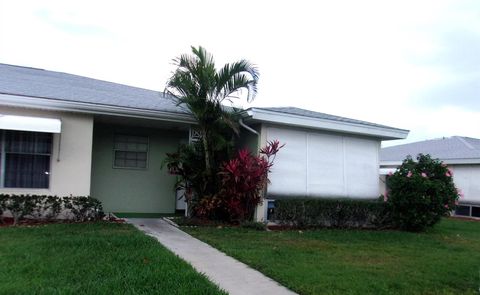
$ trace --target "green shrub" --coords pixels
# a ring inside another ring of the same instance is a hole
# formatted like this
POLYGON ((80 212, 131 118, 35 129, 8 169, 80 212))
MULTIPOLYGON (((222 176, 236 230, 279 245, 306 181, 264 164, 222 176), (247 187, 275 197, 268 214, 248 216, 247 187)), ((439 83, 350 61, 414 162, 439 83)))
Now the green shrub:
POLYGON ((388 191, 385 197, 387 205, 391 213, 395 226, 401 229, 411 231, 422 231, 438 222, 442 216, 448 215, 456 206, 460 194, 453 184, 452 173, 447 166, 437 159, 433 159, 428 155, 419 154, 415 162, 409 155, 404 161, 397 171, 388 177, 387 182, 388 191))
POLYGON ((104 216, 103 209, 100 201, 94 198, 88 197, 81 196, 77 197, 67 197, 63 198, 64 208, 69 209, 71 214, 72 214, 75 221, 83 222, 89 220, 98 220, 104 216))
POLYGON ((72 219, 76 221, 96 220, 103 217, 103 212, 101 202, 91 197, 65 197, 63 198, 55 196, 39 195, 18 195, 0 194, 0 216, 7 211, 12 215, 15 226, 22 219, 28 217, 34 219, 58 219, 62 215, 68 219, 72 219))
POLYGON ((280 199, 275 201, 274 220, 283 224, 289 225, 302 228, 316 227, 337 228, 385 228, 391 226, 389 215, 384 202, 380 200, 331 199, 330 198, 312 198, 308 199, 280 199))
POLYGON ((12 216, 14 221, 14 225, 18 224, 18 221, 28 215, 31 215, 34 211, 37 204, 38 198, 31 198, 27 195, 5 195, 3 198, 3 210, 10 212, 12 216))

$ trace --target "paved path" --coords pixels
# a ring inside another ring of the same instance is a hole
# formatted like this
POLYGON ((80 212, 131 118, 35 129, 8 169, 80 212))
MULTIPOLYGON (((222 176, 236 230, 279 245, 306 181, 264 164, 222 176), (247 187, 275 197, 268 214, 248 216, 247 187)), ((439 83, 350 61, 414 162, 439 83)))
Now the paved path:
POLYGON ((264 295, 273 294, 277 295, 290 294, 288 295, 296 294, 259 272, 232 258, 203 242, 189 235, 177 228, 171 225, 162 219, 137 219, 129 218, 128 221, 144 232, 154 237, 167 248, 192 265, 198 271, 205 274, 208 278, 231 295, 241 294, 250 295, 260 294, 264 295))

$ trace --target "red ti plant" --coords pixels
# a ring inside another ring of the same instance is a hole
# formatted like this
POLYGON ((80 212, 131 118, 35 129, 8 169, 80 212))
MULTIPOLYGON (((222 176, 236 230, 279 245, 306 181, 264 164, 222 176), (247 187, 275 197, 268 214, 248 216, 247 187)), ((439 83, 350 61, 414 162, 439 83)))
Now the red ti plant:
POLYGON ((269 143, 259 151, 259 155, 252 155, 252 153, 245 149, 240 150, 235 158, 223 163, 218 174, 221 187, 220 191, 212 197, 202 199, 197 207, 197 216, 232 221, 240 221, 252 219, 254 213, 255 207, 262 202, 262 193, 268 182, 268 174, 273 164, 275 157, 278 152, 284 145, 280 145, 279 141, 276 140, 269 143))

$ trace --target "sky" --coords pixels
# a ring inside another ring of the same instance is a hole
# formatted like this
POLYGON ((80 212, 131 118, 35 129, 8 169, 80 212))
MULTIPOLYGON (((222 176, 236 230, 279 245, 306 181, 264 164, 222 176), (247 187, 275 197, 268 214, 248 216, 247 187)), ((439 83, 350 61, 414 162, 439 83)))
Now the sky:
POLYGON ((49 1, 0 0, 0 62, 70 73, 155 90, 163 90, 166 82, 174 69, 171 59, 190 51, 190 46, 203 46, 214 55, 217 65, 242 59, 246 59, 257 65, 260 72, 259 91, 254 103, 234 102, 239 106, 291 106, 358 119, 410 130, 408 139, 384 142, 384 146, 455 135, 480 138, 480 1, 407 1, 257 1, 195 0, 163 1, 49 1))

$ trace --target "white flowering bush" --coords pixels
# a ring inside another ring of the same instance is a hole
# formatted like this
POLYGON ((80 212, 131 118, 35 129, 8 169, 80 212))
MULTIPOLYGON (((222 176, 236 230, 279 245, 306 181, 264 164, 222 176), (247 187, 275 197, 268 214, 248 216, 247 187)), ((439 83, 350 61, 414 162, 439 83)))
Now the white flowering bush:
POLYGON ((401 229, 411 231, 422 231, 438 222, 442 216, 448 216, 458 203, 458 199, 463 196, 456 188, 453 181, 453 173, 447 166, 437 159, 432 159, 430 155, 419 154, 415 161, 409 156, 405 159, 400 167, 392 174, 387 178, 387 185, 388 189, 384 196, 384 199, 391 214, 392 220, 395 226, 401 229))

